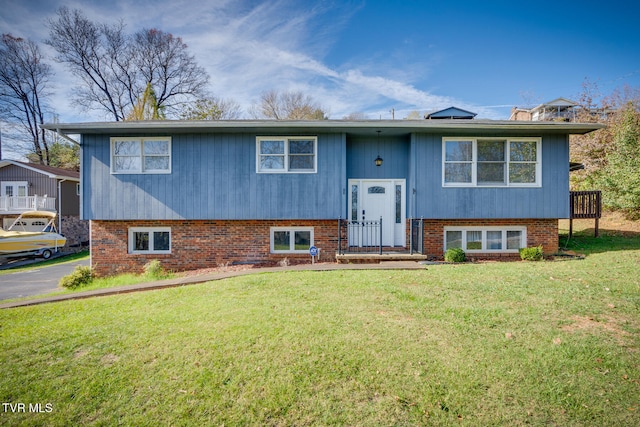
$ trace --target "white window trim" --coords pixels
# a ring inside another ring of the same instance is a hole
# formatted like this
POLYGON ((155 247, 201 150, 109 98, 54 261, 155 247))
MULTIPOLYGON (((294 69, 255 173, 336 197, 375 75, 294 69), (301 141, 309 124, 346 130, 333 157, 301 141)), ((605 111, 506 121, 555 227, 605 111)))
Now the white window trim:
POLYGON ((17 194, 13 194, 13 197, 29 197, 29 185, 28 181, 0 181, 0 196, 6 196, 6 186, 10 186, 16 189, 19 187, 25 187, 25 196, 20 196, 17 194))
POLYGON ((111 174, 171 174, 172 166, 172 137, 110 137, 110 166, 111 174), (114 170, 114 149, 115 143, 121 141, 136 141, 140 142, 140 169, 136 171, 118 171, 114 170), (144 141, 168 141, 168 150, 169 164, 167 170, 144 170, 144 141))
POLYGON ((317 136, 256 136, 256 173, 274 173, 278 174, 287 173, 298 174, 313 173, 317 173, 317 162, 318 158, 317 145, 317 136), (314 144, 313 163, 313 169, 295 169, 289 170, 289 142, 297 140, 304 141, 312 140, 314 144), (260 149, 260 145, 262 140, 271 141, 284 141, 285 145, 284 154, 284 169, 261 169, 260 166, 261 162, 260 161, 261 156, 260 149))
POLYGON ((521 237, 520 248, 525 248, 527 241, 527 226, 461 226, 445 226, 443 234, 443 245, 445 252, 447 249, 446 245, 447 243, 446 236, 448 231, 462 231, 462 249, 467 253, 519 253, 519 249, 507 249, 507 231, 521 231, 521 237), (482 249, 474 250, 465 249, 467 245, 466 231, 482 231, 482 249), (502 249, 487 249, 487 231, 502 231, 502 249))
POLYGON ((128 229, 128 254, 170 254, 172 249, 172 236, 170 227, 132 227, 128 229), (169 250, 153 250, 153 240, 150 235, 149 243, 149 250, 146 251, 134 250, 135 239, 133 234, 138 232, 146 232, 150 234, 157 232, 169 232, 169 250))
POLYGON ((310 232, 310 246, 314 245, 314 227, 270 227, 270 252, 274 254, 283 254, 287 253, 296 254, 300 254, 309 253, 309 248, 302 250, 295 250, 295 240, 296 239, 292 238, 290 242, 290 250, 276 250, 275 247, 274 237, 274 233, 280 231, 287 231, 291 233, 291 236, 294 237, 294 233, 298 231, 306 231, 310 232))
POLYGON ((542 137, 475 137, 444 137, 442 140, 442 187, 465 187, 488 188, 506 188, 504 187, 519 188, 528 187, 530 188, 542 186, 542 137), (506 159, 506 178, 504 184, 477 184, 477 141, 492 141, 496 140, 504 140, 507 142, 505 155, 506 159), (472 166, 472 181, 468 183, 445 182, 446 146, 447 141, 471 141, 473 146, 472 159, 470 162, 472 166), (510 142, 536 142, 536 183, 509 183, 509 163, 522 163, 520 162, 511 162, 509 158, 510 142))

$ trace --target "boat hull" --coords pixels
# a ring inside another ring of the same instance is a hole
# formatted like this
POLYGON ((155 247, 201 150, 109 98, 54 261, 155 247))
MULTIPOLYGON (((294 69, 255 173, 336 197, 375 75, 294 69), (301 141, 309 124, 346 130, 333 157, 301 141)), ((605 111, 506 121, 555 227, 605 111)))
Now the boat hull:
POLYGON ((64 246, 66 242, 66 238, 60 234, 44 232, 38 233, 27 233, 8 236, 0 236, 0 256, 4 255, 8 255, 26 252, 36 252, 48 249, 56 251, 64 246))

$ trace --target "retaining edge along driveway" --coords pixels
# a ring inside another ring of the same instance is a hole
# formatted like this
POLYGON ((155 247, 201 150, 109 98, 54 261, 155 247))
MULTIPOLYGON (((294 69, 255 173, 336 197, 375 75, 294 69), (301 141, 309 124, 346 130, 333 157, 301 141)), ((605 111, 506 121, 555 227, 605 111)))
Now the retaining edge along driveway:
POLYGON ((169 279, 123 286, 70 293, 69 294, 49 296, 0 304, 0 309, 14 308, 63 301, 144 291, 183 286, 208 282, 246 275, 292 271, 318 271, 353 270, 425 270, 426 266, 415 261, 390 261, 377 264, 349 264, 329 263, 301 264, 284 267, 275 267, 257 268, 233 271, 224 271, 206 274, 169 279))

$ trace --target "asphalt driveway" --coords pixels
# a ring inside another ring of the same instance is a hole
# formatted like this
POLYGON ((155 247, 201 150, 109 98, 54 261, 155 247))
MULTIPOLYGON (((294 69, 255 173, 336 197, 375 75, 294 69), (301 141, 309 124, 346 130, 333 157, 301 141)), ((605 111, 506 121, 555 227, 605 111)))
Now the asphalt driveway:
POLYGON ((60 278, 71 273, 77 265, 89 265, 89 259, 86 259, 73 262, 40 267, 35 267, 31 270, 6 274, 0 276, 0 300, 43 294, 57 290, 60 278))

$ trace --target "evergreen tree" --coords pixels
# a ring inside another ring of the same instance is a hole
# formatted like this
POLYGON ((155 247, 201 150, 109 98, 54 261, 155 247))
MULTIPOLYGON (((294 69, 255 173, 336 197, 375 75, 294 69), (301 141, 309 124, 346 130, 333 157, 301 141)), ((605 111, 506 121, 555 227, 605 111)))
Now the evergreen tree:
POLYGON ((143 95, 138 99, 130 113, 125 120, 164 120, 165 118, 162 107, 158 105, 156 95, 151 83, 148 83, 143 95))

